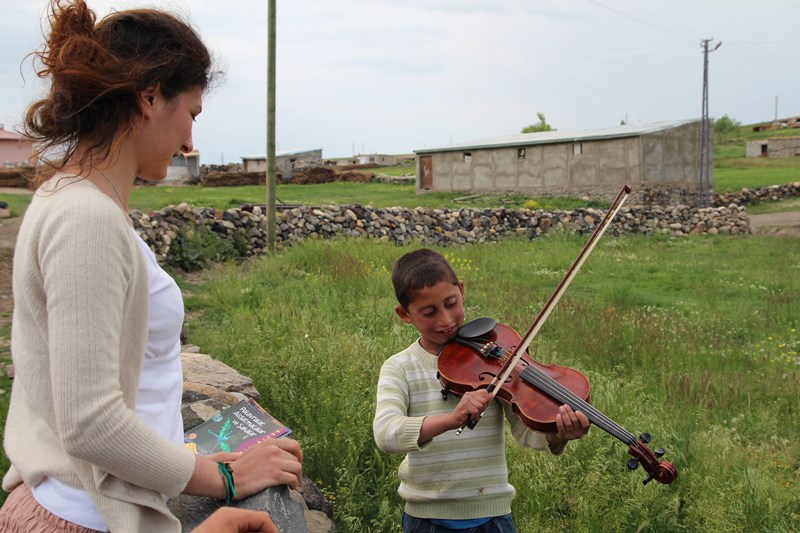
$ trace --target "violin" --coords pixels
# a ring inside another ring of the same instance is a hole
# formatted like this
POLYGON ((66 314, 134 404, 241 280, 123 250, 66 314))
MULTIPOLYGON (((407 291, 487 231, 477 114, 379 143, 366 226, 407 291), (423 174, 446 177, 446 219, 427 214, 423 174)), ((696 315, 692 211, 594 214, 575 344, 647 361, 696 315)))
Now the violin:
MULTIPOLYGON (((629 446, 628 453, 633 457, 626 463, 633 470, 641 464, 649 474, 644 483, 655 480, 665 484, 673 483, 678 472, 670 462, 658 459, 665 453, 660 447, 654 452, 647 447, 651 435, 643 432, 638 439, 624 428, 610 419, 589 403, 589 381, 577 370, 555 365, 543 365, 531 359, 527 352, 529 345, 621 207, 632 188, 625 184, 570 268, 522 338, 513 329, 488 318, 479 318, 464 325, 440 347, 437 362, 443 395, 452 392, 460 394, 484 388, 493 396, 510 404, 514 413, 529 427, 540 432, 557 432, 555 418, 560 405, 569 405, 573 410, 583 412, 591 422, 629 446)), ((464 425, 472 430, 478 422, 470 420, 464 425)))
MULTIPOLYGON (((646 445, 652 437, 644 432, 638 438, 589 403, 590 388, 588 379, 577 370, 562 366, 540 364, 525 353, 496 392, 495 397, 509 404, 516 415, 531 429, 545 433, 557 431, 555 419, 560 405, 569 405, 573 410, 583 412, 591 422, 628 446, 631 457, 627 463, 628 468, 635 469, 641 464, 648 474, 642 483, 646 484, 654 479, 663 484, 672 483, 678 475, 675 467, 666 460, 658 460, 665 453, 661 447, 652 452, 646 445)), ((443 385, 443 395, 450 393, 461 394, 488 387, 499 374, 521 339, 515 330, 490 318, 480 318, 465 324, 440 347, 437 360, 440 381, 443 385)))

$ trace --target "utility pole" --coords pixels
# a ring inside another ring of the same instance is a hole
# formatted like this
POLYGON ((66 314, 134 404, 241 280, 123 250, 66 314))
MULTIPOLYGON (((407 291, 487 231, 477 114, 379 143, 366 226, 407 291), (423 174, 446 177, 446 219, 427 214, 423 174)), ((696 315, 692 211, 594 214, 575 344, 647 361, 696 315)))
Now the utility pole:
POLYGON ((778 118, 778 97, 776 94, 775 99, 775 113, 774 126, 777 130, 778 118))
POLYGON ((276 0, 268 0, 268 55, 267 118, 267 175, 266 228, 268 249, 274 252, 276 236, 276 190, 275 140, 276 124, 275 116, 276 62, 275 44, 276 40, 276 0))
MULTIPOLYGON (((699 184, 704 206, 709 208, 710 204, 711 176, 711 154, 710 137, 711 133, 708 112, 708 65, 709 43, 714 40, 713 39, 704 39, 701 41, 704 55, 703 68, 703 94, 701 124, 701 137, 700 170, 699 184)), ((721 46, 722 42, 718 42, 711 52, 715 51, 721 46)))

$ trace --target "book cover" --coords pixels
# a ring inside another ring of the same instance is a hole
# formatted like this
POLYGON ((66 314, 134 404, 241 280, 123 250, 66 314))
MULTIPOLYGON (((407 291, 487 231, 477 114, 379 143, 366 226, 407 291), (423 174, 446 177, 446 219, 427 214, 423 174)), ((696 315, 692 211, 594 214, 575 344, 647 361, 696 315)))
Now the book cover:
POLYGON ((243 400, 224 410, 184 434, 185 446, 197 454, 202 455, 218 452, 241 452, 267 439, 284 437, 291 434, 291 430, 265 410, 252 399, 243 400))

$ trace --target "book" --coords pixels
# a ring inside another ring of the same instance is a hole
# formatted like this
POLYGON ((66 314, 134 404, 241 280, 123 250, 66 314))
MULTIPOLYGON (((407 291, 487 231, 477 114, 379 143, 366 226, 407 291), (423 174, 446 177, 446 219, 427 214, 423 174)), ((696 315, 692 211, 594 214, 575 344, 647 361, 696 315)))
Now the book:
POLYGON ((221 411, 214 416, 184 434, 184 440, 186 447, 199 455, 204 455, 217 452, 241 452, 267 439, 285 437, 291 434, 292 430, 275 418, 252 399, 245 399, 221 411))

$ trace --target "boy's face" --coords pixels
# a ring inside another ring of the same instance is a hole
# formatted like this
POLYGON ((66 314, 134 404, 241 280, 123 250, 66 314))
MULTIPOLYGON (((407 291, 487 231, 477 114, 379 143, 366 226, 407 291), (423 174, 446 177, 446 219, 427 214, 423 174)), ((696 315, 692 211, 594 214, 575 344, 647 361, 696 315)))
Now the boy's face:
POLYGON ((427 352, 435 354, 441 345, 447 338, 451 337, 462 324, 464 319, 464 292, 463 281, 455 285, 447 281, 441 281, 430 287, 426 287, 416 291, 413 301, 405 308, 399 305, 395 309, 398 316, 407 323, 412 324, 421 335, 420 343, 427 352))

